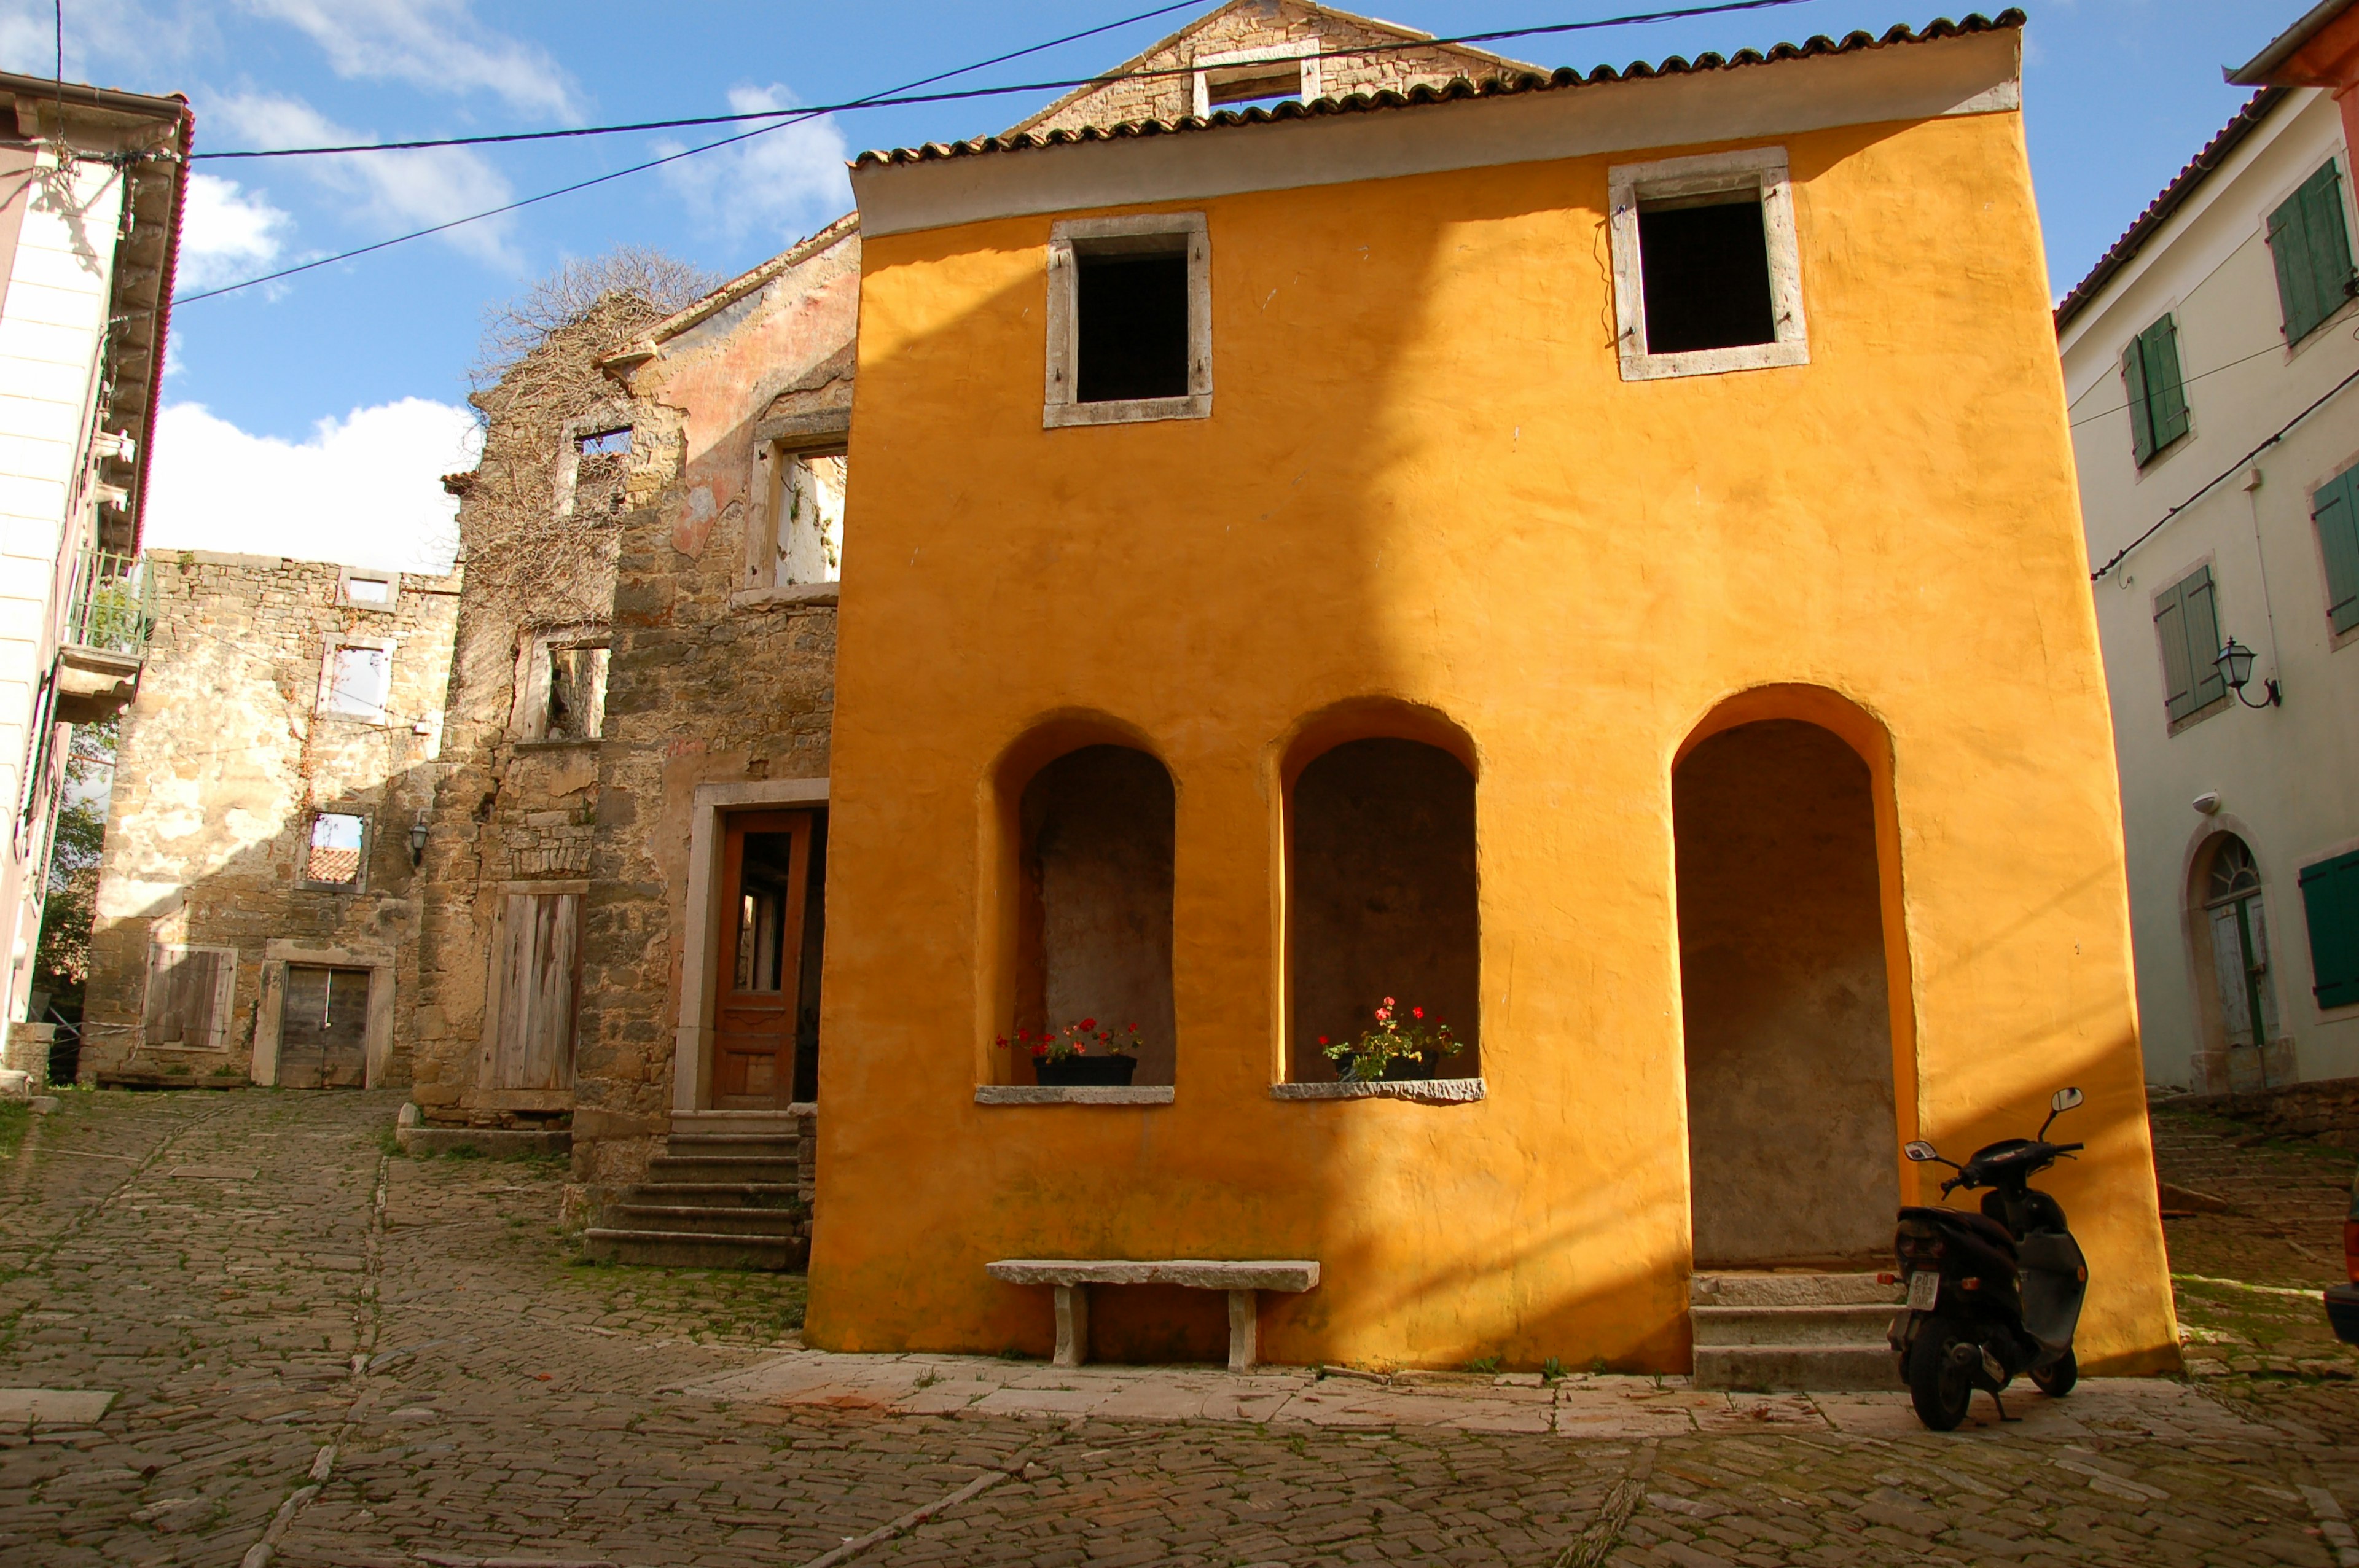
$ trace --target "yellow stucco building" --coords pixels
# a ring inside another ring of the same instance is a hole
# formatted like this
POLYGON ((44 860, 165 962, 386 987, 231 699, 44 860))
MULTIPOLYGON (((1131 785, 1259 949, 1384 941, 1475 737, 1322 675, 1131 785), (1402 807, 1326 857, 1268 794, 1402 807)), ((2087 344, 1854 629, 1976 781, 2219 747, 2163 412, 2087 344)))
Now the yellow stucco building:
MULTIPOLYGON (((1952 1152, 2034 1129, 2053 1088, 2078 1084, 2086 1156, 2052 1175, 2091 1262, 2082 1368, 2151 1371, 2178 1356, 2145 1118, 2112 742, 2019 103, 2019 16, 1586 80, 1569 74, 867 157, 858 166, 863 293, 832 773, 819 1190, 808 1338, 831 1349, 1048 1350, 1048 1291, 987 1276, 995 1259, 1310 1259, 1317 1288, 1260 1297, 1260 1353, 1274 1362, 1688 1369, 1691 1276, 1708 1270, 1874 1270, 1900 1201, 1936 1201, 1899 1146, 1922 1136, 1952 1152), (1449 1021, 1463 1047, 1417 1079, 1345 1085, 1318 1043, 1355 1034, 1386 995, 1449 1021), (1127 1087, 1060 1088, 1000 1038, 1089 1015, 1138 1023, 1145 1044, 1127 1087)), ((1103 1358, 1216 1357, 1224 1326, 1216 1292, 1147 1286, 1100 1290, 1090 1335, 1103 1358)))

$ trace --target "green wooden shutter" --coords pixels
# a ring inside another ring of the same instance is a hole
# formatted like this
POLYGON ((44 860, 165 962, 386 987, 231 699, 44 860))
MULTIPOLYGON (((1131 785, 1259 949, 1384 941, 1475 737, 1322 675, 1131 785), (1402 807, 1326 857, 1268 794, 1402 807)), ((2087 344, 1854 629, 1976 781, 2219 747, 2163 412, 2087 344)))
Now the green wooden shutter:
POLYGON ((2313 494, 2313 515, 2318 528, 2329 591, 2331 625, 2338 634, 2359 625, 2359 467, 2337 476, 2313 494))
POLYGON ((2320 1008, 2333 1008, 2359 1002, 2359 850, 2303 868, 2299 878, 2306 913, 2314 979, 2313 990, 2320 1008))
POLYGON ((2158 451, 2188 433, 2190 417, 2177 350, 2174 319, 2168 314, 2149 327, 2140 339, 2146 376, 2151 441, 2158 451))
POLYGON ((2208 568, 2200 568, 2181 583, 2189 660, 2193 676, 2192 707, 2198 710, 2226 695, 2228 687, 2216 661, 2223 644, 2219 631, 2214 584, 2208 568))
POLYGON ((2154 618, 2164 661, 2167 716, 2173 723, 2200 710, 2224 695, 2227 687, 2215 660, 2220 650, 2214 589, 2208 567, 2201 568, 2157 597, 2154 618))
POLYGON ((2152 419, 2147 380, 2145 365, 2143 335, 2131 340, 2123 353, 2123 373, 2132 429, 2135 462, 2142 467, 2150 460, 2157 449, 2152 419))
POLYGON ((2337 167, 2329 161, 2269 216, 2268 237, 2278 282, 2285 334, 2288 342, 2298 341, 2320 326, 2349 297, 2353 269, 2349 235, 2343 215, 2337 167))

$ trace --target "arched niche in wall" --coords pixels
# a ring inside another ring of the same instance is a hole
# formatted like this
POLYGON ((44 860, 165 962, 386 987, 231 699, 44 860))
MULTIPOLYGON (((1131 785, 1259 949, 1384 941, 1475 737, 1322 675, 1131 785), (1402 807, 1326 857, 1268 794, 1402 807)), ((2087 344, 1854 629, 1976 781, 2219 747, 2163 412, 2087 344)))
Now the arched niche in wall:
POLYGON ((1467 1078, 1481 1076, 1479 1008, 1480 921, 1477 877, 1475 758, 1464 734, 1431 710, 1388 703, 1353 705, 1321 716, 1290 747, 1285 775, 1287 848, 1285 916, 1287 952, 1286 1066, 1290 1082, 1332 1082, 1340 1075, 1320 1042, 1353 1040, 1373 1026, 1375 1011, 1389 996, 1402 1013, 1421 1007, 1429 1022, 1448 1022, 1461 1048, 1449 1057, 1396 1070, 1396 1076, 1467 1078))
MULTIPOLYGON (((1037 1033, 1089 1018, 1119 1029, 1135 1023, 1142 1035, 1134 1085, 1172 1085, 1176 1078, 1176 1034, 1171 968, 1175 794, 1169 773, 1155 756, 1135 746, 1101 742, 1078 746, 1044 762, 1023 785, 1016 800, 1014 1027, 1037 1033)), ((1028 1055, 1016 1052, 1008 1065, 1012 1082, 1036 1081, 1028 1055)))

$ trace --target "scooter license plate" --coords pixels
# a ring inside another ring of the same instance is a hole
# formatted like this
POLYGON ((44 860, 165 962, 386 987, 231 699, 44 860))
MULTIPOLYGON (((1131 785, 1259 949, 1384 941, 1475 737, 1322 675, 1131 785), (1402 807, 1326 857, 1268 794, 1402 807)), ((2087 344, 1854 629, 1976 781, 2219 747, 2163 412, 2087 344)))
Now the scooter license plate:
POLYGON ((1937 1271, 1919 1271, 1911 1273, 1908 1283, 1908 1308, 1913 1312, 1933 1311, 1937 1304, 1940 1283, 1940 1276, 1937 1271))

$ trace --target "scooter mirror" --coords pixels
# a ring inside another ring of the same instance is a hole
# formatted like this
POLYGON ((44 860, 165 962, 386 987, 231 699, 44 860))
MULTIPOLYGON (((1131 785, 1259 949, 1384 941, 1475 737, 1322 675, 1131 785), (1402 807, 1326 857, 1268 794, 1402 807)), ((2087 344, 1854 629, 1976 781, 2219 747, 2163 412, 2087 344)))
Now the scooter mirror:
POLYGON ((2079 1106, 2083 1102, 2084 1095, 2078 1087, 2068 1087, 2058 1090, 2051 1099, 2051 1114, 2058 1114, 2079 1106))
POLYGON ((1904 1147, 1904 1153, 1911 1162, 1919 1162, 1937 1161, 1939 1156, 1935 1147, 1929 1142, 1920 1140, 1908 1141, 1904 1147))

